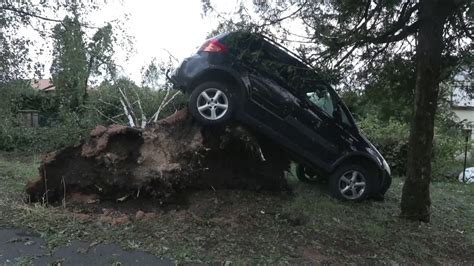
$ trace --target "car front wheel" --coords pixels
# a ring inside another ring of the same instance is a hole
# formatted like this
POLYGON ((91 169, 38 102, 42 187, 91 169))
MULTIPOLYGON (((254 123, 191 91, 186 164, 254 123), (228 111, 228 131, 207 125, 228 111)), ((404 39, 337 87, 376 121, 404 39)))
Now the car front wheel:
POLYGON ((206 82, 196 87, 192 92, 189 99, 188 106, 189 110, 195 119, 204 124, 212 125, 224 123, 232 117, 234 108, 234 97, 230 92, 227 85, 217 82, 206 82))
POLYGON ((351 201, 361 201, 367 198, 371 191, 372 185, 371 177, 371 173, 363 167, 358 165, 346 165, 339 168, 331 175, 330 182, 330 188, 331 192, 334 197, 342 200, 351 201))

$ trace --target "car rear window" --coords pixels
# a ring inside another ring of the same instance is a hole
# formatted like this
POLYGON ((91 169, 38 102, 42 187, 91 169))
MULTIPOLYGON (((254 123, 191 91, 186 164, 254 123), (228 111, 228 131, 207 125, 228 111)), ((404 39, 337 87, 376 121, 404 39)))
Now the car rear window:
MULTIPOLYGON (((281 49, 265 40, 263 37, 257 35, 241 32, 243 33, 234 33, 227 36, 223 41, 230 52, 242 62, 252 69, 256 70, 270 76, 282 85, 291 84, 297 80, 301 81, 301 74, 308 72, 309 68, 291 56, 281 49)), ((294 84, 289 87, 297 89, 294 84)))

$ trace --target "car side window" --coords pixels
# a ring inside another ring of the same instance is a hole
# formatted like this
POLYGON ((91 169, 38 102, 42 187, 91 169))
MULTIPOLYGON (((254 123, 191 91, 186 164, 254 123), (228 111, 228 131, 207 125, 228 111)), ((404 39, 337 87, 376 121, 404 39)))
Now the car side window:
POLYGON ((308 100, 320 109, 327 113, 330 117, 334 117, 335 112, 335 108, 334 99, 327 88, 323 86, 315 86, 317 87, 307 90, 305 94, 308 100))
POLYGON ((270 75, 274 78, 285 81, 290 77, 289 71, 290 73, 291 66, 286 62, 287 56, 276 48, 271 45, 265 43, 255 58, 257 59, 256 65, 261 66, 262 70, 270 75))
POLYGON ((280 83, 283 86, 287 85, 294 79, 299 81, 300 79, 294 77, 298 73, 298 69, 297 65, 290 56, 283 51, 264 40, 256 38, 251 44, 247 44, 245 49, 242 49, 237 58, 243 62, 248 64, 253 70, 256 70, 280 83))

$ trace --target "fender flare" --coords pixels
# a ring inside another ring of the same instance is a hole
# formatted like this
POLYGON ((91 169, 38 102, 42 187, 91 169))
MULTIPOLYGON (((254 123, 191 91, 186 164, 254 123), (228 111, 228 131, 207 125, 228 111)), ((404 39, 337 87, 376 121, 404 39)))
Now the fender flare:
POLYGON ((240 74, 236 71, 230 68, 214 65, 209 65, 209 67, 205 69, 198 73, 194 79, 193 79, 191 87, 198 85, 198 83, 202 81, 203 77, 214 71, 223 72, 230 76, 237 83, 238 87, 238 88, 245 96, 249 94, 248 93, 250 88, 250 82, 246 76, 248 75, 244 75, 244 76, 240 74))
POLYGON ((368 154, 363 152, 353 152, 346 154, 337 160, 330 166, 330 170, 331 172, 335 171, 338 167, 350 160, 350 159, 355 158, 369 161, 370 162, 377 166, 377 170, 379 174, 382 170, 382 164, 379 160, 368 154))

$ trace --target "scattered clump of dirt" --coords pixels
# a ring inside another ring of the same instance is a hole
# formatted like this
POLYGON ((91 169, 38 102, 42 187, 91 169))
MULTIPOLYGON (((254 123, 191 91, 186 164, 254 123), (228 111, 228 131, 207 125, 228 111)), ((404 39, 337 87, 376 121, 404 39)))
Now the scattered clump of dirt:
POLYGON ((119 226, 127 224, 129 224, 131 221, 128 215, 123 213, 117 212, 108 212, 110 213, 105 213, 99 216, 99 220, 101 223, 113 226, 119 226))
POLYGON ((203 127, 195 123, 184 109, 145 129, 139 129, 116 125, 108 127, 98 126, 90 133, 90 138, 75 146, 71 146, 47 155, 40 166, 40 177, 28 183, 26 189, 31 201, 53 202, 65 199, 79 202, 92 203, 102 200, 113 200, 122 201, 134 198, 149 198, 158 199, 160 203, 172 202, 186 191, 208 189, 288 190, 284 174, 289 168, 290 161, 285 152, 268 139, 253 132, 241 125, 236 123, 221 127, 203 127))

